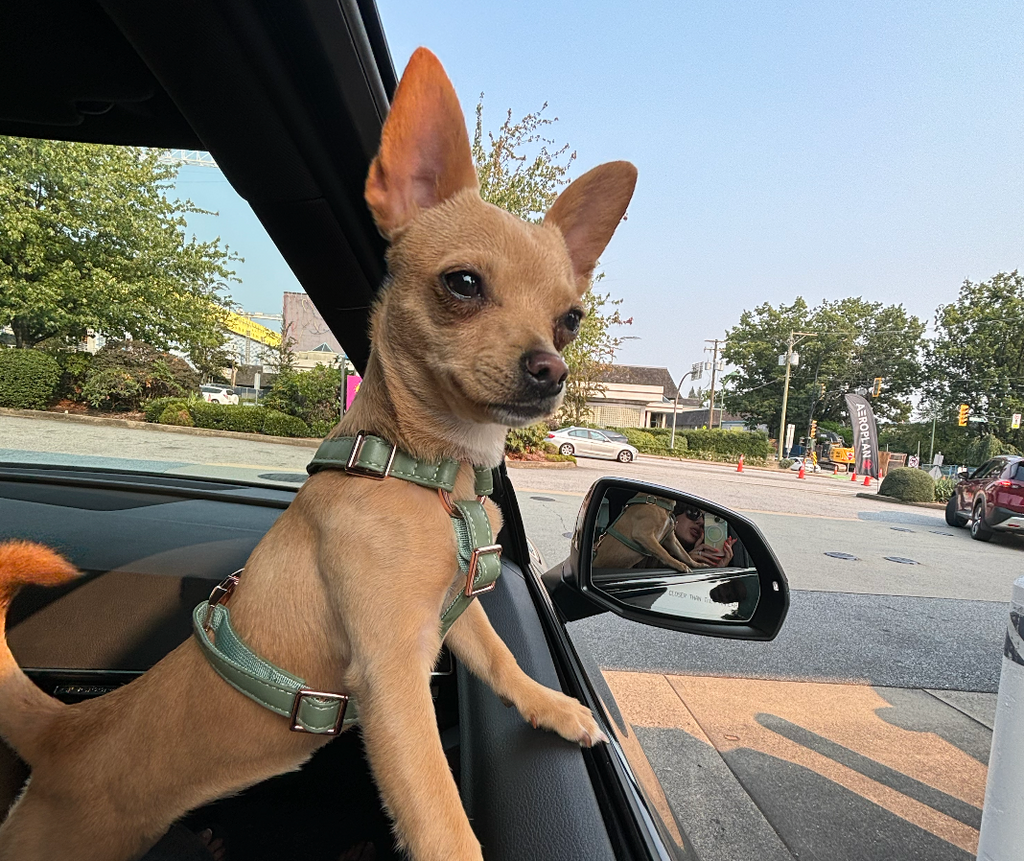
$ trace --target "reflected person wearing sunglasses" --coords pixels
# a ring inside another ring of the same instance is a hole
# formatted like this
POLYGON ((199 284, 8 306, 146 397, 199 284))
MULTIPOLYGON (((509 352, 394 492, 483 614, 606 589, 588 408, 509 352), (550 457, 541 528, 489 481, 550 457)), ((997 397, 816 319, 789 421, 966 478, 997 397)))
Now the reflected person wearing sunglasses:
POLYGON ((710 568, 720 568, 729 566, 733 558, 733 546, 737 540, 733 537, 728 537, 721 551, 704 544, 704 527, 705 511, 688 505, 677 508, 675 533, 681 544, 694 561, 710 568))

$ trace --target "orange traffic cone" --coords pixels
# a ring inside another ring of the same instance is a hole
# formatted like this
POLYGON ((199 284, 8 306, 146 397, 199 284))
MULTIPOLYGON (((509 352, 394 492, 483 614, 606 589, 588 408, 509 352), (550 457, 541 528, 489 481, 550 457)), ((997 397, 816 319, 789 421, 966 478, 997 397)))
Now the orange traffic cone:
POLYGON ((834 467, 834 475, 838 475, 838 464, 835 464, 834 467))
POLYGON ((742 473, 744 468, 744 456, 742 453, 738 462, 736 471, 739 473, 742 473))
POLYGON ((856 472, 854 471, 851 475, 851 481, 856 482, 857 478, 856 472))
POLYGON ((865 475, 863 485, 866 487, 870 487, 871 482, 871 478, 870 475, 865 475))
POLYGON ((798 474, 798 479, 806 479, 805 472, 805 468, 803 463, 801 461, 801 465, 798 474))

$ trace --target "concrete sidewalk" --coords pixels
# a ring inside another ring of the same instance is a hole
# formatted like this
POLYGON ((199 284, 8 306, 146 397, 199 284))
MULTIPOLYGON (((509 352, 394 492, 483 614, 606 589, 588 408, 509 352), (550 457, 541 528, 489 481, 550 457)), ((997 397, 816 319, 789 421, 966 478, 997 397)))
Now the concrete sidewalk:
POLYGON ((603 672, 627 726, 646 754, 678 820, 703 861, 755 858, 759 861, 876 861, 880 859, 964 861, 976 855, 996 699, 996 694, 847 684, 716 677, 607 670, 603 672))

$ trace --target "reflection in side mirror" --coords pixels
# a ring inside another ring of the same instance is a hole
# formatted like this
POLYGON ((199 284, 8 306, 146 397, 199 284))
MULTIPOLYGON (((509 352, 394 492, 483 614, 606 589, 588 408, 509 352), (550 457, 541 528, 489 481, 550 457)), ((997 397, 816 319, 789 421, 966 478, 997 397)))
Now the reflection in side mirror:
POLYGON ((593 543, 592 563, 594 588, 623 603, 681 617, 749 622, 760 597, 760 584, 742 542, 730 533, 727 519, 684 500, 622 488, 609 487, 602 498, 593 543), (707 569, 714 574, 697 575, 707 569))
POLYGON ((579 618, 602 608, 633 620, 692 633, 747 639, 772 639, 777 633, 788 610, 788 585, 779 564, 756 526, 738 514, 706 500, 663 487, 629 480, 604 478, 592 486, 579 517, 569 560, 544 578, 566 618, 579 618))

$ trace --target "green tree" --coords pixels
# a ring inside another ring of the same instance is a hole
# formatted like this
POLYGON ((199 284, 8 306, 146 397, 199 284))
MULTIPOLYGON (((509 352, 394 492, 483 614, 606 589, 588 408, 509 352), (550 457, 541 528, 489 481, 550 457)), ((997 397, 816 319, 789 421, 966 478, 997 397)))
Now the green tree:
POLYGON ((969 404, 972 417, 989 419, 957 430, 966 435, 993 433, 1019 448, 1024 448, 1024 431, 1010 429, 1010 417, 1015 413, 1024 413, 1024 278, 1015 270, 997 274, 987 281, 975 283, 965 279, 955 301, 939 307, 936 313, 936 333, 926 352, 923 414, 934 415, 941 422, 955 422, 959 404, 969 404))
POLYGON ((882 377, 881 395, 872 399, 873 412, 882 420, 905 421, 913 408, 911 398, 922 380, 921 355, 925 324, 898 305, 885 305, 855 297, 826 301, 813 309, 799 296, 792 305, 773 307, 767 303, 742 313, 738 325, 728 332, 723 358, 736 369, 724 379, 725 408, 746 418, 751 426, 764 423, 775 433, 779 430, 785 370, 778 357, 786 352, 790 331, 815 333, 800 340, 795 350, 799 355, 799 365, 792 367, 786 420, 802 431, 811 419, 848 423, 844 395, 850 391, 871 390, 875 378, 882 377))
POLYGON ((230 302, 223 291, 233 272, 227 267, 235 258, 217 241, 205 243, 186 237, 186 214, 200 211, 189 201, 172 200, 167 196, 177 168, 159 163, 159 150, 0 137, 0 326, 11 326, 18 347, 30 347, 50 337, 73 342, 82 339, 89 330, 114 339, 133 338, 163 349, 178 347, 187 351, 194 343, 210 343, 219 327, 218 308, 230 302))
POLYGON ((600 380, 606 369, 610 366, 622 340, 611 333, 611 326, 632 324, 632 318, 623 319, 617 306, 621 304, 622 299, 612 299, 609 294, 601 294, 590 288, 583 298, 586 314, 577 336, 563 351, 562 355, 569 369, 563 403, 557 417, 560 424, 583 424, 590 420, 590 411, 586 403, 604 389, 600 380))
MULTIPOLYGON (((497 132, 484 133, 483 114, 483 93, 476 108, 476 119, 472 142, 472 152, 483 199, 500 207, 523 219, 538 222, 554 202, 561 188, 569 183, 569 170, 577 155, 568 144, 559 145, 544 132, 558 120, 544 116, 547 105, 515 122, 510 108, 497 132)), ((598 272, 583 300, 587 312, 577 337, 562 353, 569 370, 565 399, 558 418, 561 423, 583 423, 588 417, 587 400, 601 390, 600 376, 612 361, 622 341, 611 332, 611 327, 630 324, 633 318, 623 319, 618 307, 622 300, 594 292, 593 286, 602 276, 598 272)))
POLYGON ((472 153, 483 199, 500 207, 525 220, 540 221, 557 196, 560 188, 569 182, 568 171, 577 154, 567 144, 557 147, 554 140, 544 136, 543 130, 557 122, 557 118, 544 117, 547 102, 539 109, 514 122, 512 110, 508 109, 505 119, 496 133, 488 132, 485 147, 483 123, 483 92, 476 107, 476 118, 472 146, 472 153))

